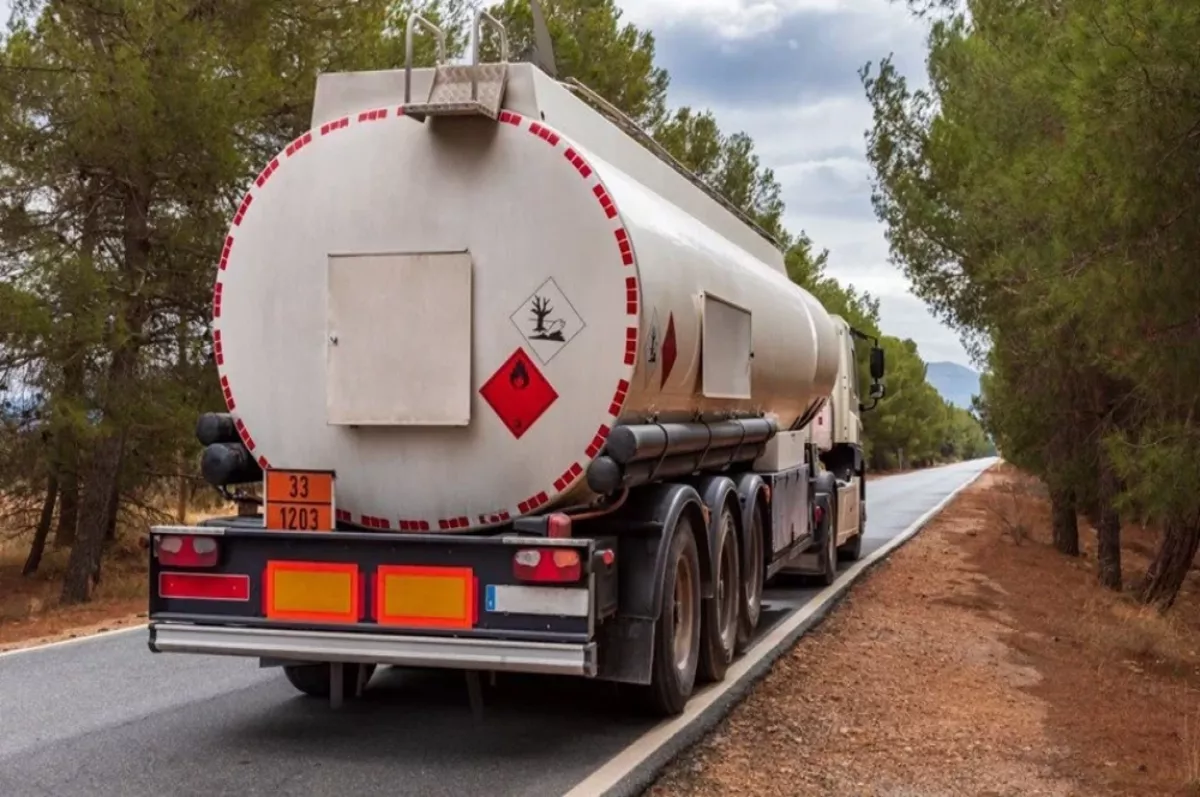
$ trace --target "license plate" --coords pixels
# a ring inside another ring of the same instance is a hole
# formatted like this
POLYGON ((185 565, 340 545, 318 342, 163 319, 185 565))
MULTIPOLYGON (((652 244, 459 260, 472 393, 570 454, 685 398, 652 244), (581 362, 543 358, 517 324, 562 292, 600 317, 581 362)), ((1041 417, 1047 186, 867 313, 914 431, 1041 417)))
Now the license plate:
POLYGON ((477 621, 477 581, 471 568, 453 568, 410 566, 380 566, 377 570, 375 595, 376 601, 376 621, 382 625, 450 629, 466 629, 474 627, 477 621))
POLYGON ((267 470, 264 476, 265 524, 267 529, 297 531, 331 531, 334 527, 334 473, 327 471, 267 470))
POLYGON ((360 588, 360 573, 357 565, 321 562, 268 561, 265 575, 265 613, 268 619, 323 623, 356 623, 361 619, 360 588))

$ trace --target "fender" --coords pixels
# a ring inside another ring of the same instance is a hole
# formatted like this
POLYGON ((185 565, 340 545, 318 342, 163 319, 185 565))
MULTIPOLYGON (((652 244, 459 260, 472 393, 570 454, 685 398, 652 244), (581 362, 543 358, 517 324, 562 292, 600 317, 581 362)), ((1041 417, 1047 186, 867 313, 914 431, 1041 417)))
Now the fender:
MULTIPOLYGON (((653 621, 657 620, 662 600, 662 578, 667 565, 666 559, 676 524, 681 515, 689 511, 698 536, 704 532, 702 501, 696 489, 687 484, 663 483, 639 488, 631 495, 628 503, 615 515, 605 519, 607 527, 624 530, 619 539, 619 616, 631 619, 653 621)), ((710 548, 697 538, 702 570, 707 569, 710 548)))
MULTIPOLYGON (((736 477, 735 482, 741 508, 740 538, 743 569, 750 560, 752 551, 750 545, 749 535, 754 527, 754 514, 761 500, 765 505, 766 487, 765 481, 759 473, 745 472, 736 477)), ((762 530, 764 537, 761 550, 765 553, 769 552, 771 544, 769 539, 770 525, 770 513, 766 510, 762 530)), ((755 564, 761 570, 765 565, 765 559, 755 564)), ((764 505, 764 510, 770 509, 764 505)))
POLYGON ((701 570, 702 598, 706 600, 712 599, 715 594, 715 582, 714 573, 719 554, 717 549, 720 517, 720 508, 727 502, 732 501, 734 506, 735 534, 744 551, 742 515, 736 486, 728 476, 722 475, 700 476, 692 482, 708 510, 707 542, 708 554, 706 563, 702 554, 701 570))
MULTIPOLYGON (((667 566, 666 559, 677 522, 685 513, 689 514, 697 535, 706 537, 703 506, 699 493, 691 485, 676 483, 662 483, 636 488, 622 509, 603 520, 608 533, 618 529, 618 616, 601 624, 597 633, 600 649, 597 677, 602 680, 645 685, 651 682, 655 628, 663 599, 662 578, 667 566)), ((708 569, 709 547, 698 537, 697 544, 702 570, 708 569)))
POLYGON ((837 484, 835 475, 826 469, 817 473, 814 479, 814 491, 813 502, 824 501, 825 516, 819 527, 814 530, 814 547, 819 551, 821 545, 825 544, 825 534, 837 532, 832 516, 836 511, 837 484))

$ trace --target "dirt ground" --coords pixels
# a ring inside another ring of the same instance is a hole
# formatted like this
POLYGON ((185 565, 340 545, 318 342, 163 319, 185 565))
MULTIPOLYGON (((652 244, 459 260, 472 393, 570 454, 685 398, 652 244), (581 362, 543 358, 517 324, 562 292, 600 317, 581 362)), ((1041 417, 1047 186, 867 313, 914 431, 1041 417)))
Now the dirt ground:
MULTIPOLYGON (((31 577, 21 576, 21 570, 28 552, 29 541, 22 536, 0 541, 0 652, 7 650, 77 637, 145 622, 147 603, 147 580, 148 554, 137 542, 145 530, 145 524, 120 529, 118 540, 106 554, 95 600, 83 606, 64 607, 58 604, 69 551, 48 546, 38 572, 31 577)), ((206 517, 231 511, 229 507, 219 506, 189 512, 185 522, 195 523, 206 517)))
MULTIPOLYGON (((1085 797, 1200 794, 1200 592, 1194 575, 1175 609, 1166 618, 1136 606, 1127 596, 1103 592, 1095 583, 1094 533, 1081 527, 1086 555, 1072 562, 1049 549, 1049 507, 1038 484, 1003 465, 985 475, 914 540, 868 577, 818 630, 801 641, 709 737, 671 766, 648 795, 713 795, 940 797, 944 795, 1075 795, 1085 797)), ((1126 581, 1135 584, 1154 546, 1154 534, 1137 528, 1125 530, 1126 581)))
POLYGON ((147 603, 146 590, 146 553, 122 542, 121 546, 107 558, 95 601, 79 607, 61 607, 57 605, 67 558, 66 551, 48 551, 38 573, 29 579, 20 574, 26 551, 24 545, 0 549, 0 652, 7 650, 94 633, 144 621, 147 603))

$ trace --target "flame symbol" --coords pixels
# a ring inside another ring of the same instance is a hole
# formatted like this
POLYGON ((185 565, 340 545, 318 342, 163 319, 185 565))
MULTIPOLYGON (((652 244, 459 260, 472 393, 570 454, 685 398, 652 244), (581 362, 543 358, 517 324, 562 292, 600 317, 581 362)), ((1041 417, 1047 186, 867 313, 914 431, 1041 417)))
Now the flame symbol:
POLYGON ((525 389, 531 382, 523 361, 518 360, 509 376, 509 380, 512 387, 519 390, 525 389))

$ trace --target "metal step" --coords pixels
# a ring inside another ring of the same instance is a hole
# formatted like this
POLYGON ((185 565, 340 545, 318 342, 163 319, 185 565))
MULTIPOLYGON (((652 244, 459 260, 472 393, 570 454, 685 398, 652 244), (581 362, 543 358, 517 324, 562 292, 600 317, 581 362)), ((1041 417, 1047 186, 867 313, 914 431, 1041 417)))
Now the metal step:
POLYGON ((472 62, 468 65, 446 65, 445 35, 442 30, 418 14, 410 15, 406 30, 405 115, 423 121, 430 116, 483 116, 498 121, 502 106, 508 75, 508 44, 506 31, 501 23, 485 11, 481 10, 476 13, 473 28, 472 62), (424 101, 413 101, 411 94, 411 78, 413 54, 413 36, 417 26, 436 36, 438 47, 438 59, 429 95, 424 101), (495 63, 480 63, 481 26, 485 22, 492 26, 498 35, 500 46, 500 61, 495 63))
POLYGON ((428 116, 468 116, 479 115, 498 120, 504 95, 508 71, 505 63, 472 65, 443 65, 436 68, 429 98, 424 102, 410 102, 405 105, 405 115, 421 120, 428 116))

